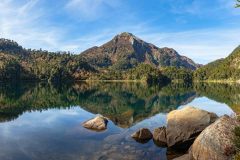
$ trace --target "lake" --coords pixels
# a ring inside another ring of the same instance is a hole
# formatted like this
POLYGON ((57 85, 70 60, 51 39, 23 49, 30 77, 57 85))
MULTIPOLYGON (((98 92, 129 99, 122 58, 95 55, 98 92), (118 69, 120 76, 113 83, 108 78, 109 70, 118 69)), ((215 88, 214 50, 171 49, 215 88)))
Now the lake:
POLYGON ((166 86, 151 86, 141 83, 119 83, 81 82, 73 84, 64 84, 32 83, 10 84, 0 84, 0 160, 72 160, 97 159, 101 160, 110 159, 140 159, 163 160, 173 158, 177 153, 160 147, 151 140, 144 144, 138 143, 129 136, 143 126, 152 130, 166 124, 166 116, 168 112, 190 105, 209 111, 214 112, 220 116, 225 114, 232 115, 239 111, 240 101, 240 86, 232 84, 208 84, 200 83, 192 85, 176 84, 170 84, 166 86), (88 130, 82 127, 81 123, 96 116, 96 114, 100 114, 110 119, 107 130, 100 132, 88 130))

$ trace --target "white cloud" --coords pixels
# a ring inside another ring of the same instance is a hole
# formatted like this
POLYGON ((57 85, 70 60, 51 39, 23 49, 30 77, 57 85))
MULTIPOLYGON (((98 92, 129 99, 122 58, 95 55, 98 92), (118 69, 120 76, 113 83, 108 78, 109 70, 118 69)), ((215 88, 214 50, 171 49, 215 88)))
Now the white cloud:
POLYGON ((35 48, 41 48, 38 46, 42 46, 49 49, 49 48, 54 49, 58 46, 58 40, 61 31, 57 28, 51 27, 44 25, 44 22, 40 23, 41 18, 45 16, 44 10, 38 9, 39 8, 38 4, 40 0, 29 0, 25 3, 16 3, 16 1, 10 0, 3 0, 0 4, 0 36, 5 38, 12 39, 16 41, 25 46, 35 48))
MULTIPOLYGON (((107 10, 112 10, 119 6, 120 2, 119 0, 70 0, 65 6, 70 12, 75 14, 82 19, 90 21, 90 20, 94 20, 102 16, 106 13, 107 10)), ((111 11, 107 12, 110 13, 110 12, 111 11)))

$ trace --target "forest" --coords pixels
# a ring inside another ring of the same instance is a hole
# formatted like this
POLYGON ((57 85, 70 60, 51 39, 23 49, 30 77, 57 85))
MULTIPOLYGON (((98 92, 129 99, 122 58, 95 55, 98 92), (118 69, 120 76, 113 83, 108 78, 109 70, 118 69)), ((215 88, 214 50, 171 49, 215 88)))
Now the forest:
POLYGON ((10 40, 4 39, 0 39, 0 81, 17 81, 21 80, 34 81, 48 81, 55 82, 68 81, 91 80, 126 80, 143 81, 149 83, 167 83, 172 80, 186 82, 191 82, 192 78, 192 71, 184 68, 170 67, 166 67, 158 68, 154 66, 149 64, 141 63, 136 66, 132 67, 127 67, 124 69, 117 69, 114 67, 96 68, 93 66, 91 66, 83 56, 79 55, 72 54, 68 52, 49 52, 41 49, 37 50, 26 49, 20 46, 15 42, 10 40))

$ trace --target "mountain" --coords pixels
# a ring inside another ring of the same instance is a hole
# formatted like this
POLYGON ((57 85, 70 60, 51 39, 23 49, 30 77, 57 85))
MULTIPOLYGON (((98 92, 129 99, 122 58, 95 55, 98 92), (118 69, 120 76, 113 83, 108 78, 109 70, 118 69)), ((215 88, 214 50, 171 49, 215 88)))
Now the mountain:
POLYGON ((192 76, 192 70, 194 70, 200 66, 188 58, 180 55, 175 50, 168 48, 159 48, 138 38, 130 33, 125 32, 115 36, 112 40, 101 46, 91 48, 79 54, 71 54, 67 52, 49 52, 44 50, 26 49, 21 46, 16 42, 8 39, 0 39, 0 81, 19 80, 45 80, 56 81, 69 80, 73 81, 78 80, 139 80, 151 83, 160 83, 168 81, 172 79, 189 80, 192 76), (174 68, 168 69, 166 68, 170 66, 174 68))
POLYGON ((229 56, 223 59, 220 59, 210 63, 200 68, 195 71, 194 76, 195 80, 224 80, 235 81, 240 79, 240 46, 238 46, 229 56))
POLYGON ((194 70, 201 66, 195 63, 190 59, 184 56, 179 55, 174 49, 168 48, 159 48, 154 45, 150 43, 145 42, 137 37, 130 33, 125 32, 115 36, 112 40, 106 43, 99 47, 93 47, 85 51, 80 54, 82 56, 86 59, 89 64, 97 68, 102 68, 123 69, 127 69, 132 68, 136 66, 140 63, 150 64, 156 67, 174 66, 178 68, 184 68, 194 70))

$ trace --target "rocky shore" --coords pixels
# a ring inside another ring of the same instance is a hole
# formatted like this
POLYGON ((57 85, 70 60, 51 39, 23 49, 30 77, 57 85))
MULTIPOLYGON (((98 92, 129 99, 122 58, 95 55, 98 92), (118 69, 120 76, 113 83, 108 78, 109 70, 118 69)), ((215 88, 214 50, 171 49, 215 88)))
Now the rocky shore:
MULTIPOLYGON (((187 107, 182 109, 178 110, 171 111, 167 116, 167 126, 165 127, 156 128, 153 133, 153 140, 159 145, 163 147, 168 147, 168 149, 179 151, 186 151, 185 155, 175 158, 174 160, 231 160, 236 152, 236 149, 233 142, 234 138, 234 128, 240 125, 240 122, 235 118, 230 117, 226 115, 219 117, 216 114, 202 110, 192 107, 187 107)), ((139 136, 140 139, 146 135, 141 134, 143 135, 139 136)), ((146 131, 146 128, 145 131, 148 135, 150 131, 146 131)), ((135 132, 138 133, 139 131, 135 132)))
MULTIPOLYGON (((181 160, 228 160, 232 159, 236 152, 235 146, 233 142, 235 136, 233 132, 236 126, 240 126, 240 122, 235 117, 231 117, 226 115, 219 117, 214 113, 192 107, 187 107, 177 110, 171 111, 167 116, 167 122, 166 126, 159 127, 155 128, 152 133, 148 128, 142 128, 137 131, 130 136, 138 142, 145 143, 152 139, 155 144, 160 147, 167 148, 168 152, 171 152, 172 157, 169 156, 170 159, 181 160)), ((97 117, 83 123, 84 128, 92 129, 97 131, 101 131, 107 129, 107 118, 101 116, 97 116, 97 117)))

